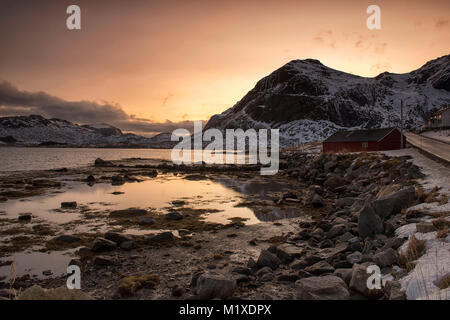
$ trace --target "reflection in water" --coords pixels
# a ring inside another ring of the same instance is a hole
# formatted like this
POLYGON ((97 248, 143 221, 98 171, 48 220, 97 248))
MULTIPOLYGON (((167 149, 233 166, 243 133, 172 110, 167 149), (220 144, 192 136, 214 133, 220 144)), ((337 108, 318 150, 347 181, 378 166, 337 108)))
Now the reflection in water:
MULTIPOLYGON (((176 200, 184 200, 184 206, 196 209, 214 209, 220 211, 203 215, 206 221, 225 224, 230 223, 230 218, 238 217, 247 219, 246 224, 253 224, 263 221, 270 221, 298 216, 300 212, 296 207, 280 207, 271 205, 274 198, 273 193, 289 190, 289 185, 259 177, 249 178, 233 178, 222 176, 212 176, 211 179, 191 180, 169 174, 164 174, 138 183, 129 183, 119 186, 114 186, 104 183, 89 186, 83 183, 75 182, 64 189, 49 195, 32 197, 21 200, 11 200, 0 204, 0 212, 6 212, 6 217, 16 219, 19 214, 29 212, 33 214, 32 223, 43 222, 57 225, 77 221, 70 229, 72 233, 94 230, 98 232, 108 231, 107 211, 125 209, 133 207, 153 210, 159 213, 163 214, 176 207, 171 203, 176 200), (78 209, 60 211, 60 203, 74 201, 78 202, 78 209), (83 210, 88 210, 99 216, 95 219, 83 219, 83 210), (246 200, 263 200, 255 205, 245 205, 246 200)), ((6 258, 6 260, 16 259, 16 275, 30 273, 30 269, 35 274, 42 276, 42 271, 51 269, 55 275, 64 272, 71 255, 58 252, 53 252, 49 254, 37 252, 20 252, 6 258)), ((125 229, 125 233, 135 234, 150 233, 155 231, 135 229, 125 229)), ((0 275, 9 275, 10 266, 0 267, 0 275)), ((1 241, 8 241, 4 237, 1 241)))

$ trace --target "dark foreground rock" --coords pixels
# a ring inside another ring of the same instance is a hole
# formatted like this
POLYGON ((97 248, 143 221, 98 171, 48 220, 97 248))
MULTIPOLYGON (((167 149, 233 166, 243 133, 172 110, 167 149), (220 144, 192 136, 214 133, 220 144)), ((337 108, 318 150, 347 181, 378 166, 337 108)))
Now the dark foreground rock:
POLYGON ((349 299, 350 296, 347 287, 345 283, 341 278, 331 275, 326 276, 318 277, 312 277, 301 279, 296 282, 296 287, 297 291, 296 298, 299 300, 344 300, 349 299))

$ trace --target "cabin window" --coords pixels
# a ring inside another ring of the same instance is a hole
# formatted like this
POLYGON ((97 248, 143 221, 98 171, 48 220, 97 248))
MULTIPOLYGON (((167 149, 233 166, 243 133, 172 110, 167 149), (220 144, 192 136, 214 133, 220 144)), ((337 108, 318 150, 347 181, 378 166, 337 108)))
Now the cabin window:
POLYGON ((362 144, 362 148, 368 148, 368 142, 363 142, 362 144))

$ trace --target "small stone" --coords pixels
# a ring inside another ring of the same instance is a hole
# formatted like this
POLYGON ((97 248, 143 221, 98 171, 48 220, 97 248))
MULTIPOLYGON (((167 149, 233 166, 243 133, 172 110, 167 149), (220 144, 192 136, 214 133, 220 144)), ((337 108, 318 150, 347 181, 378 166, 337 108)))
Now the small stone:
POLYGON ((172 232, 167 231, 167 232, 158 233, 158 234, 151 236, 147 237, 146 240, 148 243, 157 242, 174 241, 175 239, 175 238, 172 232))
POLYGON ((172 296, 176 297, 180 297, 184 295, 185 291, 186 290, 182 287, 177 285, 172 288, 172 296))
POLYGON ((81 241, 81 238, 76 236, 68 235, 61 235, 54 238, 54 241, 58 242, 67 243, 73 243, 81 241))
POLYGON ((61 208, 64 209, 76 209, 77 207, 77 202, 75 201, 71 201, 73 202, 62 202, 61 204, 61 208))
POLYGON ((362 255, 361 252, 357 251, 352 253, 348 255, 347 255, 346 259, 349 263, 353 265, 353 264, 361 262, 362 255))
POLYGON ((153 225, 155 223, 155 219, 151 217, 147 216, 142 216, 144 217, 139 217, 137 221, 138 223, 138 225, 145 226, 153 225))
POLYGON ((170 212, 163 217, 167 220, 179 220, 183 219, 183 215, 179 212, 175 211, 171 212, 170 212))
POLYGON ((314 275, 320 275, 326 273, 330 273, 334 272, 334 267, 329 264, 328 262, 324 261, 320 261, 306 268, 305 267, 305 271, 310 273, 314 275))
POLYGON ((376 264, 381 268, 388 266, 390 266, 397 262, 398 258, 398 256, 397 251, 391 248, 390 248, 386 250, 378 253, 374 255, 373 259, 376 264))
POLYGON ((278 257, 267 250, 262 250, 258 259, 257 262, 258 267, 265 267, 265 266, 269 267, 273 270, 277 269, 278 267, 281 263, 280 259, 278 257))
POLYGON ((21 221, 30 221, 32 218, 32 214, 30 213, 23 213, 19 215, 18 220, 21 221))
POLYGON ((109 256, 104 256, 100 255, 95 257, 93 261, 95 265, 103 266, 107 266, 114 265, 116 261, 115 259, 109 256))
POLYGON ((349 293, 346 285, 344 281, 340 278, 336 276, 328 275, 326 276, 316 277, 312 277, 301 279, 296 282, 297 293, 296 296, 298 300, 345 300, 349 299, 349 293))
POLYGON ((93 242, 91 246, 91 250, 94 252, 109 251, 116 249, 117 245, 115 242, 108 240, 104 238, 98 237, 93 242))
POLYGON ((198 298, 204 300, 215 299, 213 298, 226 299, 231 298, 236 288, 236 281, 225 276, 220 274, 210 272, 200 275, 196 283, 196 293, 198 298))
POLYGON ((121 243, 120 246, 121 249, 127 251, 132 250, 135 246, 135 245, 134 241, 125 241, 121 243))

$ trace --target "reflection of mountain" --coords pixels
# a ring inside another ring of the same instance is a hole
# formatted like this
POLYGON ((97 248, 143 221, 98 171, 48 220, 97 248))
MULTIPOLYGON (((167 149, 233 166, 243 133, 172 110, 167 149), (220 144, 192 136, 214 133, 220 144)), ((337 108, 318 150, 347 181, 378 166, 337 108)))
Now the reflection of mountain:
POLYGON ((297 217, 303 213, 296 207, 291 207, 285 206, 281 207, 277 207, 273 201, 278 199, 270 194, 274 192, 283 192, 288 191, 293 187, 287 184, 274 181, 260 181, 256 179, 245 181, 236 178, 224 177, 212 178, 213 181, 242 194, 247 197, 248 197, 249 203, 244 206, 252 210, 256 217, 261 221, 273 221, 281 219, 297 217), (259 203, 258 200, 264 200, 259 203))

